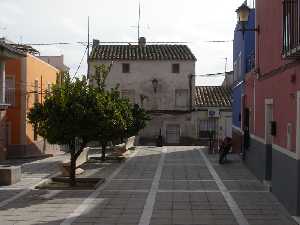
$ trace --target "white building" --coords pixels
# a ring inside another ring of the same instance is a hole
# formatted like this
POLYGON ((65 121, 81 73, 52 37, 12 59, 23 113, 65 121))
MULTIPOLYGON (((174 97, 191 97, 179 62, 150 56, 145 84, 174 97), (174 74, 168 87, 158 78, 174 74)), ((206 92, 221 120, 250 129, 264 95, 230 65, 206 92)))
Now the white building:
POLYGON ((95 66, 103 64, 112 64, 111 70, 106 81, 106 87, 109 89, 119 85, 119 89, 122 95, 128 97, 132 103, 138 104, 151 113, 151 120, 146 128, 140 132, 139 139, 140 144, 154 144, 157 137, 161 132, 165 144, 189 144, 193 143, 198 139, 196 118, 197 113, 192 113, 193 107, 192 97, 194 92, 195 84, 194 79, 196 58, 191 51, 186 45, 147 45, 145 38, 141 38, 138 45, 100 45, 98 41, 94 41, 93 48, 89 58, 89 66, 90 82, 93 83, 92 76, 95 72, 95 66))

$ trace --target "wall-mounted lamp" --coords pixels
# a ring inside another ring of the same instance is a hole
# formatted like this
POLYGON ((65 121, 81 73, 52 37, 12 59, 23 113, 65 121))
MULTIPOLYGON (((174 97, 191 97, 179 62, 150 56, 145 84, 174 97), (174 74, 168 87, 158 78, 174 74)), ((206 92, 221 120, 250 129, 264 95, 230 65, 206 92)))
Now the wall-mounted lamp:
POLYGON ((157 92, 158 84, 158 80, 157 79, 153 79, 152 82, 152 84, 154 92, 155 94, 157 92))
POLYGON ((259 32, 260 30, 259 26, 256 28, 254 28, 248 29, 246 25, 248 24, 250 12, 251 10, 249 6, 248 6, 245 1, 236 11, 238 17, 238 21, 241 25, 241 28, 237 30, 243 33, 243 38, 245 34, 245 32, 250 31, 259 32))

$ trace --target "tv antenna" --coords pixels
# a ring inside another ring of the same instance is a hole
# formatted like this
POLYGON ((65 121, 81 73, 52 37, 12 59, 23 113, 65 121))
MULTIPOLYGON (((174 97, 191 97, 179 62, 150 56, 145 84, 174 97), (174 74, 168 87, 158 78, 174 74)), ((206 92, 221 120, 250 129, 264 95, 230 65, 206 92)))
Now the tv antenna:
POLYGON ((6 27, 0 27, 0 30, 4 31, 3 32, 1 35, 3 37, 4 37, 4 33, 7 29, 6 27))
POLYGON ((140 27, 141 13, 141 9, 140 0, 139 2, 139 8, 138 12, 139 10, 138 17, 138 41, 140 37, 140 27))
MULTIPOLYGON (((137 28, 137 29, 138 35, 137 33, 138 41, 140 37, 140 33, 141 25, 140 27, 141 17, 141 4, 139 0, 138 13, 138 21, 137 26, 132 26, 130 27, 137 28)), ((149 24, 148 27, 149 29, 149 24)))

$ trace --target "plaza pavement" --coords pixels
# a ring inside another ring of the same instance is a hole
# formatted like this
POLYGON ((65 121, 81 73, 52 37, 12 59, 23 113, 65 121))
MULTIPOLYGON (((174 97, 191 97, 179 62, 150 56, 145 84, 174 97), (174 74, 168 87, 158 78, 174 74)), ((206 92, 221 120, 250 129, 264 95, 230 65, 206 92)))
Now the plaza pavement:
POLYGON ((208 155, 204 149, 199 147, 139 147, 124 164, 113 164, 102 168, 94 166, 87 171, 89 177, 105 177, 107 181, 96 190, 86 191, 59 191, 37 190, 31 188, 42 179, 49 175, 57 172, 57 161, 62 159, 55 158, 42 160, 34 165, 30 164, 26 165, 27 171, 19 184, 8 187, 0 187, 0 225, 71 225, 201 225, 297 225, 282 206, 275 198, 249 171, 240 161, 236 155, 229 156, 230 164, 218 165, 217 155, 208 155))

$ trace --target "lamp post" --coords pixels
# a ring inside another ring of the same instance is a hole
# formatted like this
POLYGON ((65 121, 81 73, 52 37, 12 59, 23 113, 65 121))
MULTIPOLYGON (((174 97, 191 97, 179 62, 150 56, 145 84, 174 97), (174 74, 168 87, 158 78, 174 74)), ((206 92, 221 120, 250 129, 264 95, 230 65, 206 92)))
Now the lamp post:
POLYGON ((241 28, 237 30, 243 33, 243 37, 244 39, 245 32, 249 32, 253 31, 255 32, 259 32, 260 30, 259 26, 255 28, 247 28, 247 26, 246 26, 248 23, 251 9, 250 8, 245 1, 236 11, 238 17, 238 21, 241 25, 241 28))

